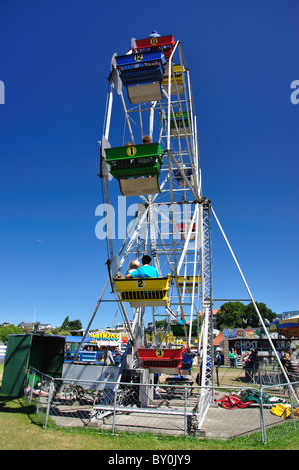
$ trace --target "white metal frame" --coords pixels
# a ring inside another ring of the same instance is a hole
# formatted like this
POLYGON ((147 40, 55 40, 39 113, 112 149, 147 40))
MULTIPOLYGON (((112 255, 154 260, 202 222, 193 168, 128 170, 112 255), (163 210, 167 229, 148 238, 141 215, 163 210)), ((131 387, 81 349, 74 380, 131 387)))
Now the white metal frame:
MULTIPOLYGON (((112 108, 114 91, 119 95, 124 115, 125 127, 131 143, 135 144, 147 133, 162 145, 165 151, 160 180, 161 193, 135 197, 134 202, 138 201, 139 206, 136 228, 134 220, 117 255, 114 255, 112 239, 109 235, 109 255, 112 261, 117 261, 119 273, 125 262, 144 253, 150 253, 154 263, 161 275, 172 274, 174 282, 171 288, 170 305, 161 312, 161 308, 152 308, 154 332, 156 318, 164 317, 168 322, 172 319, 189 319, 191 326, 194 319, 199 323, 201 312, 202 326, 198 352, 203 351, 201 380, 202 390, 197 408, 197 425, 200 430, 213 397, 214 390, 213 357, 213 306, 212 283, 211 222, 212 212, 234 258, 258 314, 263 328, 267 331, 244 277, 209 200, 203 198, 197 129, 197 121, 191 86, 189 70, 179 41, 178 40, 167 64, 169 81, 167 87, 163 87, 164 99, 148 103, 133 104, 128 102, 115 66, 115 54, 112 59, 106 112, 102 140, 109 141, 110 130, 112 122, 112 108), (183 122, 183 129, 179 133, 175 122, 176 137, 171 131, 170 117, 185 111, 188 113, 188 126, 183 122), (193 286, 190 294, 179 287, 178 276, 193 276, 193 286), (183 76, 183 94, 181 94, 173 70, 173 62, 185 69, 183 76), (180 237, 178 224, 190 224, 184 235, 180 237), (182 184, 178 185, 173 173, 177 169, 182 176, 182 184), (192 181, 185 175, 184 169, 192 169, 192 181), (200 275, 201 279, 200 288, 194 279, 200 275), (171 76, 173 80, 176 93, 172 94, 171 76)), ((135 353, 143 341, 145 308, 134 308, 134 318, 132 327, 129 322, 125 306, 114 289, 115 297, 121 307, 134 347, 135 353)), ((109 176, 104 175, 105 202, 109 221, 109 176)), ((110 279, 108 279, 89 324, 86 334, 99 307, 110 279)), ((191 343, 191 328, 184 324, 185 338, 190 347, 191 343)), ((123 144, 109 142, 111 146, 118 146, 123 144)), ((156 336, 155 346, 160 345, 156 336)), ((270 343, 277 355, 270 337, 270 343)), ((136 367, 140 366, 136 360, 136 367)))
MULTIPOLYGON (((190 324, 199 315, 200 303, 200 292, 195 281, 195 277, 199 275, 201 251, 203 244, 200 238, 201 214, 198 204, 201 200, 201 183, 196 124, 196 118, 191 88, 189 70, 184 57, 180 42, 177 41, 167 64, 168 74, 168 86, 163 88, 164 99, 148 103, 130 104, 120 83, 120 79, 114 66, 114 54, 111 65, 110 88, 107 99, 107 110, 103 133, 104 138, 108 141, 112 119, 112 110, 113 96, 115 89, 120 97, 130 142, 133 144, 147 133, 153 137, 153 141, 159 141, 165 149, 165 153, 160 180, 161 193, 138 198, 141 209, 137 225, 134 232, 128 235, 119 264, 119 271, 130 257, 135 257, 144 252, 151 254, 154 263, 161 275, 172 274, 174 280, 172 288, 170 307, 161 312, 160 308, 153 309, 153 324, 158 317, 190 319, 190 324), (188 113, 188 132, 183 120, 183 130, 174 138, 171 133, 170 117, 185 111, 188 113), (178 276, 194 276, 194 283, 192 293, 187 295, 178 284, 178 276), (183 75, 183 94, 180 94, 173 68, 175 57, 176 65, 180 65, 186 71, 183 75), (191 219, 183 241, 177 228, 180 224, 187 224, 186 216, 191 219), (181 171, 182 185, 178 186, 173 174, 174 169, 181 171), (193 177, 191 182, 184 172, 184 168, 191 168, 193 177), (175 87, 177 94, 171 94, 171 86, 175 87), (193 226, 197 227, 195 238, 192 232, 193 226), (135 137, 136 131, 141 134, 135 137), (166 111, 169 117, 166 121, 166 111), (158 130, 155 135, 155 125, 158 130), (171 84, 172 77, 174 85, 171 84)), ((137 324, 141 319, 139 310, 134 313, 133 341, 139 344, 141 340, 137 331, 137 324), (138 322, 134 320, 138 317, 138 322)), ((106 177, 104 187, 109 222, 109 187, 106 177)), ((191 328, 185 327, 186 341, 191 344, 191 328)), ((109 240, 110 256, 113 256, 112 244, 109 240)), ((121 305, 124 313, 125 306, 121 305)))

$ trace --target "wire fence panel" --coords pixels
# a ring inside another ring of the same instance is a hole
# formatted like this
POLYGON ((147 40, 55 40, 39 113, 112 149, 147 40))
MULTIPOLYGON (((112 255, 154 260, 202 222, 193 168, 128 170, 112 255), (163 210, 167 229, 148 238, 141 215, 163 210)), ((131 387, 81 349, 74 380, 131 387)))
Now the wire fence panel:
POLYGON ((57 424, 65 426, 94 426, 115 432, 116 429, 125 431, 165 433, 187 435, 187 417, 193 414, 187 401, 187 388, 168 386, 163 387, 151 384, 127 383, 109 383, 109 387, 102 383, 95 383, 84 381, 76 381, 75 385, 70 381, 64 381, 60 389, 55 385, 57 392, 51 401, 50 414, 57 424))
MULTIPOLYGON (((206 438, 226 439, 244 435, 254 432, 260 432, 260 416, 258 403, 253 400, 249 400, 245 391, 250 390, 242 387, 226 387, 215 387, 213 405, 210 406, 205 418, 202 431, 206 438)), ((249 389, 254 393, 256 389, 254 387, 249 389)))
POLYGON ((296 428, 296 419, 299 415, 295 383, 292 388, 287 384, 270 385, 256 387, 253 383, 246 387, 202 387, 191 385, 173 385, 165 384, 112 382, 71 379, 55 379, 32 369, 29 373, 25 392, 30 401, 36 401, 37 411, 43 420, 44 428, 52 422, 59 426, 68 427, 82 427, 93 426, 113 433, 122 431, 129 432, 151 432, 155 434, 163 434, 221 439, 225 439, 256 432, 261 433, 261 438, 264 442, 292 431, 296 428), (278 412, 281 405, 288 405, 284 416, 278 412))
POLYGON ((286 435, 286 433, 292 433, 297 429, 299 416, 299 397, 298 392, 299 386, 299 382, 293 382, 290 384, 282 384, 263 386, 260 391, 262 404, 261 423, 261 428, 263 441, 265 444, 270 440, 276 439, 286 435))

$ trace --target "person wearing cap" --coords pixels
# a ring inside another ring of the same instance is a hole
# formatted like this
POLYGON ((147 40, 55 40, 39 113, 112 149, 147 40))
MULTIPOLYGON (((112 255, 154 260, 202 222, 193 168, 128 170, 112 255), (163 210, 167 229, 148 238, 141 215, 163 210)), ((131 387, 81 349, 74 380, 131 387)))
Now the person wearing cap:
POLYGON ((120 351, 118 345, 115 349, 113 356, 115 365, 118 367, 122 366, 121 365, 122 357, 123 354, 120 351))
POLYGON ((161 35, 155 30, 153 30, 151 34, 150 33, 149 37, 161 37, 161 35))

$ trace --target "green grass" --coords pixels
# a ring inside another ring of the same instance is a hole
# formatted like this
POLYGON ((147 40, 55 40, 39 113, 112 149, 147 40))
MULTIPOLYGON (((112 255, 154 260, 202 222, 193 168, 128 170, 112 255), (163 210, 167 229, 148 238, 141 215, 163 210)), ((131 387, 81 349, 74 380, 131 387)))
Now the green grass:
POLYGON ((34 406, 26 404, 24 398, 17 398, 0 397, 0 450, 156 450, 182 451, 201 450, 297 450, 299 446, 299 430, 282 438, 273 441, 266 445, 262 444, 260 433, 226 440, 220 440, 200 439, 192 437, 185 437, 155 436, 151 434, 144 434, 118 433, 114 435, 108 432, 100 432, 96 429, 81 429, 76 428, 68 429, 59 428, 53 425, 46 429, 43 428, 35 412, 34 406))
MULTIPOLYGON (((0 450, 114 450, 154 450, 155 452, 160 450, 175 451, 210 450, 299 450, 299 430, 263 445, 260 433, 224 440, 199 439, 192 437, 155 436, 151 434, 135 434, 118 432, 114 435, 108 432, 103 432, 93 428, 76 428, 68 429, 60 428, 52 424, 44 430, 33 405, 28 405, 23 398, 12 398, 0 396, 0 450)), ((3 366, 0 364, 0 382, 2 376, 3 366)))

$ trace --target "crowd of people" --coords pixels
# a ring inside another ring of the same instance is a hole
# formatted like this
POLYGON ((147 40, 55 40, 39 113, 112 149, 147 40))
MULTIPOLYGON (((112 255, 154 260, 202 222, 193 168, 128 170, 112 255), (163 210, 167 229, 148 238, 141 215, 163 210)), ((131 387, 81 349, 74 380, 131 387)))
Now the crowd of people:
POLYGON ((107 366, 114 365, 120 367, 122 358, 122 354, 123 355, 118 346, 115 348, 113 352, 112 353, 112 349, 108 346, 107 346, 105 347, 104 348, 104 365, 107 366))
MULTIPOLYGON (((292 382, 299 382, 299 362, 297 353, 295 348, 291 348, 290 352, 283 352, 285 353, 278 352, 278 356, 291 383, 292 382)), ((253 375, 256 371, 258 366, 258 353, 256 349, 252 348, 251 350, 246 350, 242 355, 242 366, 245 371, 245 380, 249 382, 253 380, 253 375)), ((232 368, 238 367, 238 355, 236 350, 231 350, 228 355, 230 366, 232 368)))

